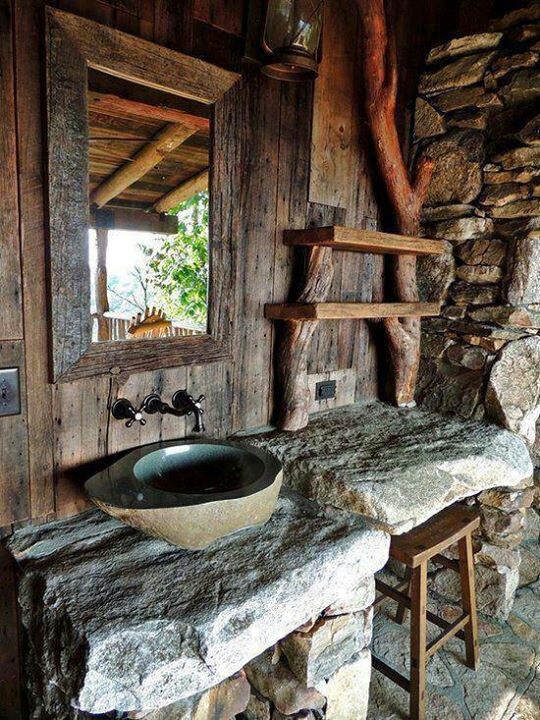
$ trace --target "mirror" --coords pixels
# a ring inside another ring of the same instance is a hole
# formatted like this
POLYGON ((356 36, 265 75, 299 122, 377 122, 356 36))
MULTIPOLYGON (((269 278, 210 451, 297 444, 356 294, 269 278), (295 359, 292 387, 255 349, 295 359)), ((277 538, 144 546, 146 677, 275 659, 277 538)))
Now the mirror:
POLYGON ((226 172, 217 135, 227 130, 214 127, 215 106, 240 76, 210 64, 67 13, 47 7, 47 63, 50 303, 53 381, 71 380, 106 373, 132 372, 195 363, 212 362, 230 357, 230 299, 233 293, 233 240, 222 233, 213 215, 215 176, 211 158, 219 158, 220 170, 226 172))
POLYGON ((209 141, 211 130, 208 107, 166 94, 155 91, 150 99, 136 84, 123 82, 95 71, 89 73, 88 106, 89 150, 88 164, 89 176, 90 229, 88 238, 92 327, 92 342, 102 342, 205 334, 208 324, 209 242, 209 141))

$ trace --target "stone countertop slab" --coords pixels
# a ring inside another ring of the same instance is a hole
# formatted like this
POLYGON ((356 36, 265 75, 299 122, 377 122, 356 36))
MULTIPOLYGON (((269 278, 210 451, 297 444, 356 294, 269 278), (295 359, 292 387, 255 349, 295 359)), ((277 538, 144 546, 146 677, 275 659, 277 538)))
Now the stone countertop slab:
POLYGON ((267 525, 221 539, 202 551, 187 551, 146 536, 97 511, 47 525, 18 530, 8 545, 20 569, 19 602, 29 641, 27 665, 31 694, 37 706, 32 717, 69 718, 70 705, 90 713, 148 711, 167 705, 211 687, 241 669, 248 662, 340 598, 348 597, 366 576, 372 575, 386 563, 389 549, 389 536, 352 514, 321 507, 286 489, 267 525))
POLYGON ((241 438, 276 454, 283 463, 285 482, 302 494, 319 502, 367 516, 392 534, 401 534, 422 523, 452 503, 493 487, 524 487, 531 484, 533 468, 526 446, 519 437, 496 426, 442 415, 419 409, 398 408, 379 402, 338 408, 313 416, 308 426, 297 432, 273 431, 241 438))

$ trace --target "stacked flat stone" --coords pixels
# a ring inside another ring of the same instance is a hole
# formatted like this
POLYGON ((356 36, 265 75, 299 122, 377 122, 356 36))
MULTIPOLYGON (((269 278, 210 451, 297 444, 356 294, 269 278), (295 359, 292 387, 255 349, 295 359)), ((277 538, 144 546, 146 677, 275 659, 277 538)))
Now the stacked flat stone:
POLYGON ((424 234, 448 241, 447 257, 422 259, 419 264, 422 299, 443 301, 442 317, 423 323, 422 363, 418 389, 418 401, 432 409, 453 412, 467 418, 488 418, 523 436, 540 465, 540 440, 536 440, 536 427, 540 413, 540 85, 540 2, 532 2, 491 23, 489 32, 460 37, 430 51, 419 87, 414 130, 416 153, 431 155, 436 164, 423 214, 424 234))
POLYGON ((66 520, 16 531, 9 546, 20 570, 18 599, 27 636, 25 663, 31 713, 33 720, 86 720, 119 716, 152 720, 205 720, 210 717, 233 717, 254 706, 291 716, 312 711, 329 720, 364 720, 359 708, 366 708, 370 671, 369 647, 375 572, 387 562, 390 537, 354 515, 319 506, 290 491, 284 491, 270 520, 265 525, 224 538, 201 551, 186 551, 146 536, 97 511, 66 520), (342 693, 349 693, 349 705, 343 705, 342 693), (261 679, 261 666, 268 669, 266 680, 261 679))

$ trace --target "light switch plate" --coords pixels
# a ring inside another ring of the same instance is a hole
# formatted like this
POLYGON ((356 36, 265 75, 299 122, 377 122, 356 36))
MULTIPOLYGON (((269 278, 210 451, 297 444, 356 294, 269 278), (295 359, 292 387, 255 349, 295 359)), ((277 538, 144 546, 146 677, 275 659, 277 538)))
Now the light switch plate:
POLYGON ((20 392, 20 376, 18 368, 0 368, 0 416, 19 415, 21 411, 20 392))

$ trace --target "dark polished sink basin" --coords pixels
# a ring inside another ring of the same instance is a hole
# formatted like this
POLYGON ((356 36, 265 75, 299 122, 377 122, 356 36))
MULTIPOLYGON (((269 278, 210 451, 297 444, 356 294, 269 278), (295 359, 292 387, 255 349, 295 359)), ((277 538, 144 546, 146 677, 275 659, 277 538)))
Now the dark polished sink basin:
POLYGON ((133 450, 87 481, 85 488, 92 501, 106 512, 151 535, 159 537, 186 548, 201 548, 218 538, 240 529, 264 523, 272 514, 282 482, 281 464, 274 456, 265 451, 242 443, 206 440, 188 440, 156 443, 133 450))

